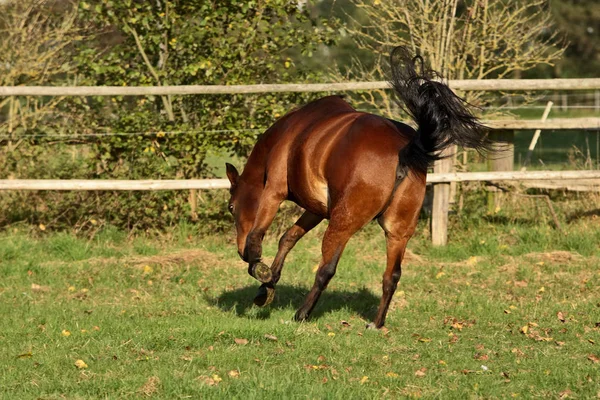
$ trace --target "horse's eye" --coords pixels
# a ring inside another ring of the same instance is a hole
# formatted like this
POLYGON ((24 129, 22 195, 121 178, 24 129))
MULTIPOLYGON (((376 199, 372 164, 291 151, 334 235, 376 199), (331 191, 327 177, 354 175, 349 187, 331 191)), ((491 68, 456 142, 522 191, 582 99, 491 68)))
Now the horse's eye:
POLYGON ((232 213, 233 213, 234 206, 232 205, 234 204, 229 204, 228 207, 229 212, 232 213))

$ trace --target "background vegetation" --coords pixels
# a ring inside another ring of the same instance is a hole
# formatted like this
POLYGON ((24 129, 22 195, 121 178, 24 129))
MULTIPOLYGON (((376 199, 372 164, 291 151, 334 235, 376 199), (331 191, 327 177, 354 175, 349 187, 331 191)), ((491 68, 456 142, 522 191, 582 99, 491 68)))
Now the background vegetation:
MULTIPOLYGON (((141 85, 238 84, 386 79, 386 56, 392 44, 405 43, 424 55, 433 66, 451 78, 590 76, 599 62, 597 21, 600 7, 594 2, 550 1, 523 2, 485 1, 411 2, 399 9, 394 1, 328 0, 296 4, 285 0, 212 2, 203 0, 138 2, 102 0, 73 2, 66 0, 26 0, 0 2, 0 85, 141 85)), ((242 164, 257 136, 287 110, 324 94, 299 94, 54 98, 25 97, 0 99, 0 178, 79 178, 88 179, 195 178, 221 176, 223 161, 232 159, 242 164)), ((191 218, 187 192, 97 193, 0 192, 0 227, 21 221, 54 229, 96 230, 103 223, 134 230, 161 229, 191 218)), ((561 168, 585 164, 576 158, 597 159, 598 135, 580 132, 575 142, 558 134, 540 142, 544 167, 561 168), (567 150, 578 157, 567 158, 567 150)), ((535 119, 542 110, 520 108, 520 97, 475 93, 469 98, 487 113, 510 112, 535 119)), ((223 193, 206 193, 200 198, 199 218, 210 232, 229 224, 223 193)), ((399 109, 385 91, 346 94, 359 109, 402 118, 399 109)), ((520 133, 517 144, 527 142, 529 133, 520 133)), ((577 115, 586 115, 587 110, 576 110, 577 115)))

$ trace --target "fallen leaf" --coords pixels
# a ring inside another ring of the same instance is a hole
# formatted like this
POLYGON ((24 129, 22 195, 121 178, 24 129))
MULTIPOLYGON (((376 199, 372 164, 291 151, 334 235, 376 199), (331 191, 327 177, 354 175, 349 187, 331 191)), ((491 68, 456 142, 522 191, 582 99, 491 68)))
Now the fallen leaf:
POLYGON ((399 376, 397 373, 393 372, 389 372, 385 375, 389 377, 395 378, 399 376))
POLYGON ((71 332, 68 330, 64 330, 61 332, 63 336, 67 337, 71 335, 71 332))
POLYGON ((235 338, 234 340, 236 344, 241 345, 246 345, 250 342, 246 339, 242 338, 235 338))
POLYGON ((565 342, 561 341, 557 341, 554 343, 558 346, 562 346, 565 345, 565 342))
POLYGON ((440 272, 436 274, 435 279, 439 279, 445 275, 445 273, 444 272, 440 272))
POLYGON ((335 333, 333 332, 328 332, 328 336, 330 337, 334 337, 335 335, 335 333))
POLYGON ((232 370, 228 372, 228 375, 233 378, 238 378, 240 374, 241 373, 237 370, 232 370))
POLYGON ((17 359, 30 358, 32 357, 32 353, 30 350, 29 352, 21 354, 16 356, 17 359))
POLYGON ((46 226, 45 225, 40 223, 39 225, 39 229, 42 231, 45 231, 46 230, 46 226))
POLYGON ((213 377, 201 376, 197 378, 202 381, 206 384, 210 386, 215 386, 219 384, 222 380, 219 375, 215 374, 211 376, 213 377))
POLYGON ((268 334, 265 334, 264 336, 267 340, 276 341, 279 339, 276 336, 268 334))
POLYGON ((415 372, 415 376, 420 377, 424 377, 426 374, 427 368, 423 367, 415 372))
POLYGON ((47 292, 51 289, 47 286, 42 286, 38 284, 32 283, 31 286, 31 290, 35 292, 47 292))
POLYGON ((558 319, 563 323, 565 323, 565 317, 563 313, 559 311, 557 314, 558 319))
POLYGON ((458 322, 456 322, 451 325, 451 328, 456 329, 459 331, 462 331, 463 327, 463 324, 458 322))
POLYGON ((430 338, 421 337, 423 338, 419 338, 419 341, 424 343, 428 343, 432 341, 432 339, 430 338))
POLYGON ((346 327, 350 327, 351 326, 350 323, 346 322, 348 321, 342 320, 341 322, 341 326, 342 325, 346 327))
POLYGON ((595 341, 592 339, 588 339, 588 342, 592 344, 595 344, 595 341))
POLYGON ((74 365, 79 369, 84 369, 88 368, 88 366, 83 360, 79 359, 75 361, 74 365))
POLYGON ((568 389, 559 393, 559 398, 562 399, 569 398, 572 393, 572 391, 568 389))
POLYGON ((526 326, 523 326, 520 330, 521 333, 526 334, 527 334, 529 328, 528 325, 524 325, 526 326))
POLYGON ((593 362, 594 363, 600 363, 600 359, 597 355, 591 354, 587 356, 587 359, 593 362))
POLYGON ((363 376, 360 381, 360 384, 364 384, 369 380, 368 376, 363 376))

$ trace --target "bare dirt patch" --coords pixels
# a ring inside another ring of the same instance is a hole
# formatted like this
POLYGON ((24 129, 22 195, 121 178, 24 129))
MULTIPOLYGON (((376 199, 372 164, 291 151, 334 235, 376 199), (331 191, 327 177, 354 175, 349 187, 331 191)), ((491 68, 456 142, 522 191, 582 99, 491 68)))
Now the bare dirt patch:
POLYGON ((554 251, 550 252, 535 252, 526 254, 522 257, 535 261, 542 261, 554 263, 565 263, 571 261, 578 261, 583 259, 583 256, 577 253, 566 251, 554 251))
POLYGON ((94 264, 111 264, 118 263, 142 267, 149 264, 158 265, 165 267, 194 263, 209 266, 225 265, 226 261, 222 257, 202 249, 191 249, 189 250, 183 250, 171 253, 148 256, 102 257, 98 257, 81 260, 75 262, 71 261, 53 261, 42 263, 42 266, 70 265, 83 263, 94 264))

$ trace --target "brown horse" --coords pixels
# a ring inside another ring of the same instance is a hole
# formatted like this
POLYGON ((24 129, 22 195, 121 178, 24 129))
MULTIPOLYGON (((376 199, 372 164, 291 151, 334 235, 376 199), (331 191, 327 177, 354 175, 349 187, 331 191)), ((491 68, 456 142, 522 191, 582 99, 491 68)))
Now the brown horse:
POLYGON ((286 256, 299 239, 325 219, 330 220, 322 242, 322 257, 313 287, 294 317, 300 321, 308 318, 320 296, 335 273, 338 262, 349 238, 370 221, 376 218, 385 233, 387 248, 387 265, 383 278, 383 294, 375 320, 369 327, 381 328, 384 324, 387 311, 401 274, 401 264, 407 244, 414 232, 425 193, 427 170, 445 148, 455 144, 484 151, 489 146, 483 128, 449 87, 435 79, 438 74, 426 68, 420 56, 412 58, 404 47, 397 47, 391 54, 392 85, 418 127, 417 131, 402 123, 371 114, 357 111, 338 96, 325 97, 290 112, 277 121, 258 139, 241 176, 232 164, 227 164, 227 175, 231 183, 229 208, 236 221, 238 254, 248 263, 250 275, 263 283, 254 302, 261 307, 272 301, 286 256), (261 262, 263 237, 283 200, 290 200, 307 210, 280 239, 278 251, 271 268, 261 262))

